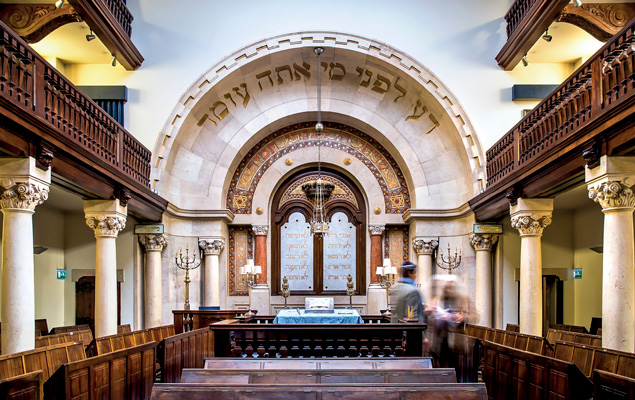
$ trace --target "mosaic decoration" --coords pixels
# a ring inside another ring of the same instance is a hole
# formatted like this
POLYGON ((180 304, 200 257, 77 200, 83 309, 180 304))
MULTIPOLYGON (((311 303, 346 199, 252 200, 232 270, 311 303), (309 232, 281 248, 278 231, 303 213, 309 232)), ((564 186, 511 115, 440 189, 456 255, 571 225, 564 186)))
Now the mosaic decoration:
MULTIPOLYGON (((356 198, 350 188, 339 179, 329 175, 322 175, 321 178, 323 182, 333 184, 335 187, 324 207, 328 209, 329 203, 343 200, 348 202, 354 204, 356 208, 359 208, 356 198)), ((279 206, 280 208, 287 203, 296 200, 304 200, 310 203, 313 202, 308 199, 302 187, 305 183, 312 183, 316 181, 318 177, 317 172, 303 177, 293 182, 284 192, 280 200, 279 206)))
MULTIPOLYGON (((321 146, 326 149, 330 148, 343 151, 361 161, 374 175, 383 193, 385 205, 385 213, 390 214, 400 214, 406 212, 411 206, 408 187, 402 172, 396 162, 385 148, 375 140, 366 134, 347 125, 330 123, 326 122, 322 135, 321 146)), ((308 122, 290 126, 277 131, 267 137, 254 146, 241 161, 233 175, 227 197, 227 208, 235 214, 251 214, 253 197, 256 188, 265 171, 277 160, 298 149, 317 146, 317 135, 314 128, 315 123, 308 122)))
POLYGON ((230 296, 244 296, 248 295, 248 289, 245 281, 239 273, 241 267, 245 265, 247 258, 254 258, 254 236, 251 226, 229 226, 229 251, 228 274, 228 291, 230 296))
POLYGON ((409 261, 409 230, 408 226, 386 226, 384 233, 384 258, 391 258, 391 265, 398 266, 402 265, 404 261, 409 261))

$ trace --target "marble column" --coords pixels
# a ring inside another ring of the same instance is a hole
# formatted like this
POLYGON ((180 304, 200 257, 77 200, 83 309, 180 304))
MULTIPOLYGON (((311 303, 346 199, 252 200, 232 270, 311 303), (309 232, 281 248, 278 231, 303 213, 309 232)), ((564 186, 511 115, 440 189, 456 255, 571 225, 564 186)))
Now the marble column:
POLYGON ((117 274, 116 241, 119 232, 125 228, 127 213, 127 207, 121 206, 119 200, 84 200, 84 208, 86 223, 94 232, 96 243, 95 288, 95 337, 101 337, 117 333, 117 274))
POLYGON ((220 308, 220 254, 225 246, 223 238, 199 238, 199 246, 203 251, 205 259, 204 260, 204 287, 203 306, 208 307, 216 307, 220 308))
POLYGON ((542 293, 542 263, 541 238, 544 228, 551 224, 551 217, 553 209, 553 199, 518 199, 516 205, 510 207, 511 223, 513 228, 518 229, 521 239, 520 284, 520 332, 527 334, 539 336, 543 336, 542 318, 543 314, 542 293))
POLYGON ((433 255, 435 250, 438 246, 438 239, 433 239, 427 240, 423 238, 415 238, 413 241, 413 248, 417 256, 417 263, 418 267, 417 282, 424 297, 424 302, 432 300, 433 297, 432 288, 433 255))
POLYGON ((602 299, 602 347, 629 352, 635 352, 635 275, 633 210, 635 210, 635 196, 631 188, 635 183, 635 157, 610 157, 602 156, 599 167, 586 170, 586 180, 590 198, 602 206, 604 215, 602 299))
POLYGON ((367 293, 367 306, 366 313, 376 315, 387 308, 386 299, 386 291, 380 286, 378 277, 376 274, 376 268, 383 265, 383 234, 385 230, 385 225, 369 225, 370 243, 370 269, 369 273, 370 277, 370 282, 367 293))
POLYGON ((271 297, 268 282, 267 259, 267 237, 269 229, 268 225, 253 225, 252 227, 255 237, 255 246, 254 265, 260 265, 262 269, 262 273, 256 286, 251 289, 251 308, 258 311, 260 315, 268 315, 271 311, 271 297))
POLYGON ((139 236, 139 241, 145 249, 146 254, 145 273, 145 311, 144 324, 146 329, 157 327, 163 325, 162 267, 161 253, 167 245, 167 237, 163 234, 145 234, 139 236))
MULTIPOLYGON (((2 307, 1 311, 2 325, 1 345, 3 354, 7 354, 34 349, 35 345, 34 259, 33 246, 33 224, 32 219, 36 206, 42 204, 48 197, 50 181, 50 170, 44 171, 36 168, 35 158, 0 159, 0 207, 3 214, 2 235, 2 278, 1 289, 2 307)), ((56 228, 43 226, 42 229, 54 229, 56 228)))
POLYGON ((476 309, 480 315, 479 325, 488 327, 492 327, 492 315, 493 313, 492 300, 493 293, 492 288, 492 255, 491 251, 498 240, 498 235, 488 234, 470 234, 470 243, 476 252, 475 283, 475 303, 476 309))
POLYGON ((371 284, 379 284, 379 278, 376 273, 376 268, 382 266, 383 266, 383 236, 385 229, 385 225, 370 225, 369 228, 371 246, 370 255, 370 268, 371 284))

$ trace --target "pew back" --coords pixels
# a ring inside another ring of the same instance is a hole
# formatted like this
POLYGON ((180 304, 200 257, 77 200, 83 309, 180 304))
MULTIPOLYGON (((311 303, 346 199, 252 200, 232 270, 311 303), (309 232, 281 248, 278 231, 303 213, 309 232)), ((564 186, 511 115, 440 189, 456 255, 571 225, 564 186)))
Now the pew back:
POLYGON ((411 400, 433 400, 444 399, 467 400, 484 400, 488 398, 483 384, 445 384, 441 383, 433 384, 349 384, 339 385, 335 384, 309 385, 235 385, 193 384, 156 384, 152 391, 152 400, 190 400, 225 399, 282 400, 291 399, 296 400, 319 399, 327 400, 342 399, 379 398, 386 400, 406 399, 411 400))
POLYGON ((121 350, 79 361, 63 364, 44 385, 47 398, 54 400, 61 399, 95 399, 99 398, 122 399, 146 399, 150 397, 155 374, 156 344, 153 342, 127 349, 121 350))
MULTIPOLYGON (((203 328, 208 326, 213 323, 225 320, 241 318, 244 320, 244 316, 245 310, 173 310, 174 323, 175 333, 180 333, 203 328)), ((252 312, 257 314, 257 310, 252 310, 252 312)))
POLYGON ((575 363, 585 375, 590 377, 595 369, 631 378, 635 378, 635 354, 597 347, 584 345, 576 343, 560 341, 556 341, 556 348, 555 357, 562 360, 575 363))
POLYGON ((65 343, 80 342, 85 346, 89 345, 93 339, 92 331, 88 330, 83 330, 79 331, 73 331, 44 336, 36 337, 35 340, 35 346, 36 348, 49 346, 59 344, 65 343))
POLYGON ((465 331, 467 335, 478 338, 482 342, 487 340, 495 343, 515 348, 519 350, 525 351, 548 356, 553 356, 553 348, 547 340, 543 337, 524 334, 509 330, 503 330, 468 324, 465 331))
POLYGON ((29 373, 16 376, 11 378, 0 380, 0 398, 8 400, 43 400, 43 382, 42 371, 35 371, 29 373))
POLYGON ((213 355, 213 348, 214 338, 211 330, 207 327, 166 337, 158 345, 157 350, 159 363, 162 371, 161 376, 161 381, 165 383, 179 382, 181 377, 181 372, 183 368, 202 368, 204 365, 204 358, 209 357, 213 355))
POLYGON ((232 357, 224 358, 215 358, 206 358, 204 364, 204 369, 220 369, 248 371, 267 370, 288 370, 292 369, 313 370, 346 370, 350 369, 363 370, 408 370, 432 368, 432 359, 428 357, 377 358, 314 358, 292 359, 266 358, 262 359, 236 358, 232 357))
POLYGON ((578 368, 575 364, 545 356, 516 349, 485 340, 485 363, 483 371, 484 380, 486 384, 489 398, 500 400, 513 398, 522 393, 527 400, 551 399, 586 399, 590 397, 592 389, 591 382, 578 368))
POLYGON ((635 379, 622 376, 599 370, 595 370, 593 373, 593 381, 594 389, 593 400, 626 400, 635 399, 635 379))
POLYGON ((138 331, 122 333, 97 338, 92 342, 87 350, 87 354, 91 356, 106 354, 110 352, 116 351, 151 342, 156 342, 157 344, 166 337, 174 335, 174 327, 171 325, 167 325, 138 331))
POLYGON ((563 331, 553 329, 549 329, 546 337, 548 342, 553 345, 558 340, 600 347, 602 346, 602 341, 601 336, 597 335, 593 335, 586 333, 582 333, 563 331))
POLYGON ((42 373, 42 378, 45 382, 57 369, 61 365, 68 362, 82 360, 86 358, 83 345, 80 343, 65 343, 57 345, 49 346, 23 352, 0 356, 0 379, 9 379, 24 374, 40 370, 42 373))
POLYGON ((75 325, 56 327, 52 328, 49 334, 52 335, 63 333, 90 330, 90 326, 87 324, 83 324, 79 325, 75 325))
POLYGON ((233 370, 211 369, 183 369, 180 383, 206 383, 269 384, 293 384, 372 383, 456 383, 456 375, 453 368, 438 368, 436 369, 402 370, 316 370, 312 369, 306 370, 263 370, 247 372, 242 372, 233 370))
POLYGON ((586 327, 582 326, 563 324, 550 324, 548 328, 563 331, 573 332, 580 333, 589 333, 586 328, 586 327))

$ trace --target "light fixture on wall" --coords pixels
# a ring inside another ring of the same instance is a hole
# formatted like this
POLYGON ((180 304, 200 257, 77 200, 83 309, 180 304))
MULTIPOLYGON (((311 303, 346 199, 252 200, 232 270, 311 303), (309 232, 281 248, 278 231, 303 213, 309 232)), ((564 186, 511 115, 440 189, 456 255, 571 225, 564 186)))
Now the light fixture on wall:
POLYGON ((580 7, 582 5, 582 1, 580 0, 573 0, 574 7, 580 7))
POLYGON ((55 2, 55 7, 58 9, 62 8, 65 2, 65 0, 59 0, 55 2))
POLYGON ((116 58, 113 54, 112 56, 112 59, 110 65, 113 67, 115 67, 117 62, 116 58))
POLYGON ((527 55, 526 55, 522 57, 521 61, 524 67, 526 67, 530 64, 529 63, 527 60, 527 55))
POLYGON ((328 220, 325 214, 324 207, 325 199, 329 197, 330 193, 334 188, 333 184, 328 184, 322 181, 321 168, 321 134, 323 130, 323 125, 321 119, 321 56, 325 50, 318 46, 314 51, 317 56, 317 121, 316 125, 318 160, 318 177, 314 184, 303 185, 303 189, 309 197, 313 197, 313 214, 310 223, 310 228, 311 234, 322 235, 328 232, 329 228, 328 220))
POLYGON ((553 38, 553 36, 548 34, 548 27, 544 35, 543 34, 542 39, 548 42, 551 42, 553 38))
POLYGON ((89 35, 88 33, 86 36, 86 40, 89 42, 95 39, 96 37, 93 33, 91 28, 89 35))

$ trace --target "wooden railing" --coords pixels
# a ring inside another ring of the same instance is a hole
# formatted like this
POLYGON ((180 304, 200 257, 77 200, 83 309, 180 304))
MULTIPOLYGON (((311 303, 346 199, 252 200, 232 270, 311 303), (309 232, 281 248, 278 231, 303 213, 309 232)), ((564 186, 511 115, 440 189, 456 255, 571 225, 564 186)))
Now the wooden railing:
POLYGON ((620 105, 635 94, 635 58, 633 46, 635 42, 635 20, 631 20, 624 29, 611 40, 552 93, 548 96, 493 146, 487 152, 487 186, 492 186, 513 173, 520 173, 520 169, 531 164, 546 154, 550 154, 559 146, 573 136, 591 126, 591 121, 597 121, 601 118, 609 118, 620 110, 620 105))
POLYGON ((44 121, 60 135, 77 147, 110 165, 145 186, 149 188, 150 163, 151 153, 91 99, 82 93, 67 79, 54 68, 4 24, 0 22, 0 99, 4 107, 17 107, 26 111, 30 115, 44 121))
POLYGON ((132 14, 128 9, 124 1, 120 0, 97 0, 103 2, 107 7, 129 37, 131 36, 131 25, 133 18, 132 14))
POLYGON ((507 37, 509 38, 513 33, 516 29, 520 23, 525 17, 527 13, 536 1, 537 0, 515 0, 505 16, 505 19, 507 23, 507 37))

